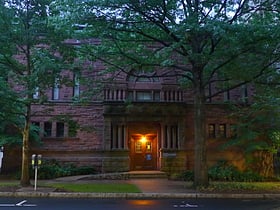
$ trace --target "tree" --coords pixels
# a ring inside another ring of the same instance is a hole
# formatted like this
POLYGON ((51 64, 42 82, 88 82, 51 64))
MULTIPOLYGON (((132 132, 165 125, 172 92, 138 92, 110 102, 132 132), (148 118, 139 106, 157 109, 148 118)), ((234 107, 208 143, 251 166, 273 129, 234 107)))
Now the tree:
POLYGON ((233 117, 238 120, 236 127, 236 135, 224 145, 225 147, 236 146, 243 148, 247 158, 247 162, 251 169, 255 170, 258 173, 265 177, 273 177, 278 169, 273 166, 279 157, 280 139, 280 114, 279 110, 280 100, 279 90, 280 80, 279 66, 275 65, 277 70, 266 79, 255 83, 258 95, 255 96, 253 103, 248 106, 236 106, 234 107, 233 117), (276 171, 272 170, 276 169, 276 171))
POLYGON ((147 71, 159 68, 164 70, 165 74, 160 76, 172 75, 180 77, 182 84, 192 88, 194 97, 195 159, 195 179, 194 186, 208 186, 208 174, 206 156, 205 106, 207 100, 224 92, 253 82, 258 79, 265 78, 273 71, 273 64, 279 61, 279 4, 277 0, 264 0, 260 1, 248 0, 216 0, 210 1, 196 0, 107 0, 76 1, 77 8, 83 8, 79 13, 80 16, 75 16, 77 24, 81 24, 85 26, 80 36, 84 38, 96 37, 101 40, 101 45, 83 45, 84 49, 88 57, 101 60, 107 65, 107 71, 123 71, 130 74, 133 69, 147 71), (216 90, 210 94, 206 94, 207 86, 215 84, 216 90))
POLYGON ((71 64, 72 59, 71 54, 69 49, 65 50, 68 46, 64 43, 69 31, 64 28, 62 23, 60 13, 55 6, 55 2, 47 0, 18 0, 14 1, 6 0, 0 6, 0 41, 1 45, 0 54, 0 59, 1 75, 6 75, 5 79, 8 85, 6 94, 12 98, 16 109, 13 109, 12 116, 17 116, 17 121, 10 121, 18 130, 22 136, 22 162, 21 185, 26 186, 30 184, 29 171, 29 147, 31 120, 33 103, 43 103, 46 98, 45 91, 54 85, 61 77, 60 72, 71 64))
MULTIPOLYGON (((7 81, 5 78, 6 76, 1 74, 0 79, 0 95, 1 99, 0 106, 0 144, 1 146, 9 144, 17 144, 20 142, 20 138, 18 134, 9 135, 7 131, 7 126, 14 124, 19 124, 20 122, 17 115, 19 112, 18 108, 20 108, 17 104, 15 95, 13 91, 11 91, 7 81)), ((0 73, 4 73, 6 72, 2 72, 0 73)))

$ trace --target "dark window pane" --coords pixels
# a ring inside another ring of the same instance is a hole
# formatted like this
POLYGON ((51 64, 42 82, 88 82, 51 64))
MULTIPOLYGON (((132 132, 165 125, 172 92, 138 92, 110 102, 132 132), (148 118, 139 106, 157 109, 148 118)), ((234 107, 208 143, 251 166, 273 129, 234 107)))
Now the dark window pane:
POLYGON ((216 137, 215 134, 215 124, 209 124, 208 127, 208 134, 209 138, 215 138, 216 137))
POLYGON ((154 101, 160 101, 160 92, 159 91, 155 91, 154 94, 154 101))
POLYGON ((152 96, 151 92, 147 92, 141 91, 142 92, 137 92, 136 95, 137 101, 151 101, 152 100, 152 96))
POLYGON ((56 137, 64 137, 64 123, 61 122, 57 122, 56 126, 57 124, 56 129, 56 137))
POLYGON ((31 127, 32 131, 34 131, 38 136, 40 133, 40 122, 32 122, 32 129, 31 127))
POLYGON ((135 100, 133 98, 133 91, 128 91, 127 99, 130 101, 131 101, 135 100))
POLYGON ((50 122, 44 122, 44 136, 47 137, 51 137, 52 135, 52 123, 50 122))
POLYGON ((224 124, 220 124, 219 127, 218 134, 220 138, 226 138, 226 125, 224 124))

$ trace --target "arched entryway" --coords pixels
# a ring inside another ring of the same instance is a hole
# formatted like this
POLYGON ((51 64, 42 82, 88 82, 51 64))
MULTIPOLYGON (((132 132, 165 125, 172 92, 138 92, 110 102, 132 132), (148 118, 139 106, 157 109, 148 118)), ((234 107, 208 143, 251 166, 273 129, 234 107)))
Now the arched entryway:
POLYGON ((134 125, 130 127, 129 138, 130 160, 130 170, 158 170, 158 159, 159 154, 158 149, 159 151, 158 140, 158 128, 153 126, 151 129, 151 126, 147 127, 147 124, 139 124, 136 129, 134 125))

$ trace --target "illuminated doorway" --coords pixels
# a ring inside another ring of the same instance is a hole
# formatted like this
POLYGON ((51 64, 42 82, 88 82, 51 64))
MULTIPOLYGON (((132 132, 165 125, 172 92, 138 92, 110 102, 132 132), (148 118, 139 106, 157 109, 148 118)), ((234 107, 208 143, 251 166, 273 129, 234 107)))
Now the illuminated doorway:
POLYGON ((157 154, 157 135, 155 134, 132 134, 130 138, 130 161, 131 159, 130 166, 131 170, 157 170, 157 163, 158 159, 157 154))

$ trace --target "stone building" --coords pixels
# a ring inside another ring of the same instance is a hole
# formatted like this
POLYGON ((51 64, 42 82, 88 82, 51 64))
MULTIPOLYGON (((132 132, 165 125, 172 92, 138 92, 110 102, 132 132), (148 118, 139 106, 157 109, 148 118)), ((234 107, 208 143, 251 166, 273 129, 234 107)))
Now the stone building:
MULTIPOLYGON (((32 121, 41 128, 42 146, 33 147, 32 151, 43 155, 44 159, 53 159, 62 162, 96 167, 100 172, 111 172, 145 170, 157 170, 178 172, 193 168, 194 162, 194 145, 193 100, 191 90, 182 89, 176 77, 171 75, 167 77, 157 77, 157 72, 126 74, 120 72, 107 76, 107 80, 98 85, 98 72, 102 71, 104 67, 101 62, 87 63, 90 68, 79 76, 71 73, 66 73, 67 77, 73 81, 74 86, 56 85, 47 93, 48 101, 43 104, 34 104, 32 109, 34 113, 32 121), (91 99, 85 103, 73 103, 73 98, 82 99, 84 93, 90 90, 95 90, 91 99), (90 81, 90 85, 82 85, 82 78, 86 78, 90 81)), ((207 109, 208 160, 210 165, 221 159, 225 159, 242 168, 243 162, 242 152, 236 150, 226 151, 220 150, 218 146, 231 137, 234 127, 234 121, 228 117, 229 113, 225 102, 229 101, 241 102, 250 99, 251 90, 244 86, 208 100, 207 109)), ((215 91, 214 85, 207 91, 215 91)), ((40 97, 37 93, 33 97, 40 97)))

